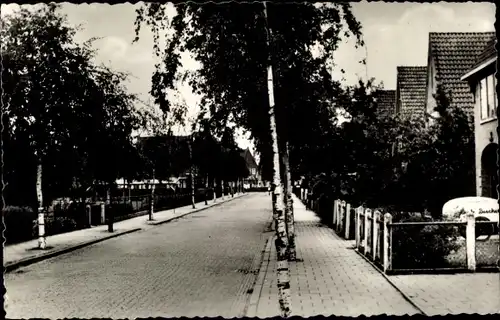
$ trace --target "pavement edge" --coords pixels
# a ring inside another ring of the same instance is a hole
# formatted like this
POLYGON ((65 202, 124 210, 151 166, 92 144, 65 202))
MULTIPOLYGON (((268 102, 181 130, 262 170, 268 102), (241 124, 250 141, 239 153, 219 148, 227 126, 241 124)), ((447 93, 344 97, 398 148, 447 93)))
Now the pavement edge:
POLYGON ((257 316, 257 311, 258 305, 262 292, 264 285, 265 280, 269 269, 270 262, 271 248, 273 241, 274 235, 272 235, 267 238, 261 264, 258 275, 253 288, 253 291, 250 297, 248 306, 246 311, 244 317, 252 318, 257 316))
MULTIPOLYGON (((128 230, 111 234, 111 235, 89 241, 83 242, 79 244, 52 251, 42 254, 31 257, 26 258, 16 261, 4 265, 4 274, 11 272, 21 267, 27 266, 32 264, 58 256, 64 254, 101 242, 107 240, 120 236, 142 230, 142 228, 134 228, 129 230, 128 230)), ((190 214, 194 213, 217 206, 222 204, 227 203, 233 200, 239 199, 251 193, 245 193, 237 196, 224 201, 213 204, 209 206, 193 210, 178 216, 154 223, 146 223, 149 225, 158 225, 163 224, 190 214)))
POLYGON ((199 212, 208 209, 227 203, 237 199, 243 198, 251 193, 245 193, 241 195, 238 195, 227 200, 225 200, 221 202, 217 202, 214 204, 207 206, 209 205, 199 208, 195 209, 186 213, 181 214, 177 216, 169 218, 165 220, 155 222, 151 222, 147 224, 155 226, 159 225, 178 219, 187 215, 199 212))
POLYGON ((428 317, 428 316, 422 308, 407 295, 382 271, 371 261, 357 250, 353 248, 353 250, 367 262, 384 277, 386 281, 400 293, 406 301, 410 303, 414 308, 418 310, 420 314, 426 317, 428 317))
POLYGON ((115 233, 108 236, 81 243, 77 245, 67 247, 57 250, 52 251, 45 254, 41 254, 37 256, 27 258, 12 262, 4 265, 4 273, 8 273, 21 267, 26 266, 48 259, 67 253, 110 239, 127 234, 142 230, 142 228, 135 228, 133 229, 115 233))

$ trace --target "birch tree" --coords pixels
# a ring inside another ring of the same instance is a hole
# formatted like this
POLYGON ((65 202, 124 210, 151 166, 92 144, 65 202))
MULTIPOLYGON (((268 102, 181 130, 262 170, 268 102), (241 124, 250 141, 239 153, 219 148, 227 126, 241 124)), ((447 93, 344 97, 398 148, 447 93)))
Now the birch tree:
MULTIPOLYGON (((73 184, 75 176, 80 184, 90 184, 99 171, 108 171, 102 168, 110 163, 105 160, 95 166, 96 158, 103 156, 94 151, 97 141, 103 141, 100 145, 111 152, 104 155, 121 157, 126 154, 125 150, 131 146, 128 135, 136 124, 134 115, 130 108, 133 96, 125 93, 120 87, 121 81, 127 76, 113 72, 104 66, 96 66, 91 62, 95 52, 92 48, 93 39, 78 45, 74 40, 76 29, 68 25, 65 17, 58 12, 58 4, 39 5, 31 10, 24 7, 3 18, 1 24, 2 68, 2 88, 3 116, 9 124, 8 134, 15 139, 20 146, 24 145, 31 151, 27 160, 36 168, 32 183, 37 204, 39 231, 39 249, 45 249, 46 245, 44 228, 45 212, 44 208, 48 202, 44 192, 54 179, 47 179, 47 169, 53 169, 55 160, 61 157, 73 167, 62 175, 73 184)), ((121 161, 106 169, 115 173, 125 170, 121 161)), ((6 155, 15 159, 15 153, 6 155)))
MULTIPOLYGON (((358 44, 362 46, 360 25, 352 14, 349 4, 343 3, 314 4, 310 3, 278 4, 269 4, 267 8, 268 24, 265 17, 263 3, 255 2, 251 3, 197 4, 190 2, 175 4, 176 14, 168 17, 166 6, 156 3, 147 4, 137 9, 136 32, 137 37, 143 24, 149 25, 157 40, 161 29, 171 30, 164 43, 155 42, 154 51, 162 60, 153 76, 152 93, 160 107, 167 112, 172 108, 164 89, 174 89, 178 80, 187 80, 195 92, 202 96, 200 118, 212 118, 218 131, 224 131, 229 121, 249 132, 262 156, 267 161, 268 172, 274 172, 275 196, 280 194, 281 200, 275 202, 278 208, 284 210, 284 200, 279 171, 279 146, 274 147, 274 143, 290 142, 290 167, 297 168, 302 161, 300 152, 310 145, 319 146, 315 140, 331 123, 335 114, 332 101, 341 86, 331 79, 330 72, 333 66, 333 54, 343 36, 355 35, 358 44), (202 65, 199 70, 192 72, 183 71, 181 57, 182 52, 189 52, 202 65), (269 100, 268 83, 269 77, 268 66, 270 57, 273 62, 273 101, 269 100), (273 29, 272 52, 268 48, 267 27, 273 29), (269 113, 269 102, 273 102, 272 118, 269 113)), ((285 228, 280 234, 280 250, 288 241, 285 228)), ((283 315, 289 313, 286 299, 281 299, 283 315)), ((285 294, 288 289, 283 286, 285 294)))

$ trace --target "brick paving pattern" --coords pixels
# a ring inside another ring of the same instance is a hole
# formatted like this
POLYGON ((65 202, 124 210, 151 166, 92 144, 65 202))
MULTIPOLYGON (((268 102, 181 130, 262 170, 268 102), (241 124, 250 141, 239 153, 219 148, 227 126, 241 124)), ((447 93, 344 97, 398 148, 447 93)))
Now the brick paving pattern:
MULTIPOLYGON (((307 211, 298 198, 294 198, 296 225, 297 249, 297 257, 300 261, 290 263, 291 275, 292 315, 301 316, 325 315, 350 316, 387 314, 394 315, 417 314, 418 310, 405 300, 401 294, 376 270, 354 251, 352 241, 346 241, 336 236, 330 228, 321 225, 318 219, 312 211, 307 211)), ((276 254, 274 243, 270 246, 270 261, 255 314, 248 313, 249 317, 256 316, 261 318, 279 316, 278 293, 275 280, 276 276, 276 254)))
POLYGON ((160 211, 153 214, 153 222, 148 221, 148 215, 145 215, 114 223, 114 232, 109 234, 107 225, 103 225, 47 237, 47 245, 52 248, 45 250, 32 250, 38 246, 38 239, 16 244, 8 245, 4 248, 4 265, 12 263, 17 261, 31 258, 37 256, 42 256, 56 250, 61 250, 82 244, 90 241, 107 238, 111 235, 129 231, 138 228, 145 228, 152 227, 151 224, 160 222, 189 213, 193 211, 216 205, 222 202, 226 202, 246 194, 239 194, 232 198, 225 197, 224 201, 219 198, 215 204, 211 200, 207 206, 202 202, 196 203, 196 209, 192 209, 192 205, 190 205, 174 209, 160 211))
POLYGON ((270 197, 266 194, 253 194, 156 227, 108 240, 79 250, 34 264, 4 275, 9 301, 6 311, 9 318, 62 318, 66 317, 89 318, 94 317, 131 318, 140 317, 217 316, 234 317, 242 315, 249 296, 246 292, 252 287, 255 277, 252 268, 256 268, 266 239, 262 233, 270 217, 270 197))
POLYGON ((500 275, 497 273, 476 273, 472 274, 434 275, 406 275, 390 276, 390 280, 403 292, 408 296, 429 316, 436 315, 468 313, 489 314, 500 313, 500 275))

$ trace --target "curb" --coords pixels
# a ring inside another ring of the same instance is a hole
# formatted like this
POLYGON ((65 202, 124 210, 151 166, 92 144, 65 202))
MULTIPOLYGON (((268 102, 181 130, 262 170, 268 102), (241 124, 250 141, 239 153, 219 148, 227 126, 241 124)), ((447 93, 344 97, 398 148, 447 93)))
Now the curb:
POLYGON ((266 241, 265 249, 263 251, 261 267, 253 288, 253 292, 249 300, 249 304, 244 316, 250 318, 256 317, 258 306, 259 301, 264 287, 264 283, 269 269, 270 262, 271 246, 273 241, 274 235, 268 237, 266 241))
MULTIPOLYGON (((100 242, 120 236, 130 233, 136 232, 142 230, 142 228, 134 228, 126 231, 114 233, 110 235, 101 238, 86 242, 81 243, 77 245, 68 247, 58 250, 56 250, 35 256, 26 258, 16 261, 4 265, 4 273, 12 272, 12 271, 24 266, 26 266, 48 259, 83 248, 100 242)), ((239 196, 231 198, 223 202, 216 203, 210 206, 205 207, 197 209, 169 219, 154 223, 147 223, 147 225, 154 225, 152 226, 163 224, 182 217, 189 214, 194 213, 220 205, 231 201, 237 199, 242 198, 250 193, 245 193, 239 196)))
POLYGON ((240 199, 250 194, 248 193, 243 193, 245 194, 235 197, 228 199, 230 200, 226 200, 223 202, 216 202, 216 203, 209 206, 206 206, 201 208, 195 209, 186 213, 160 221, 147 223, 149 225, 157 226, 171 221, 177 219, 178 219, 187 215, 195 213, 221 205, 237 199, 240 199))
POLYGON ((110 239, 127 234, 142 230, 142 228, 135 228, 130 230, 129 230, 112 234, 108 236, 90 241, 81 243, 77 245, 50 252, 36 256, 23 259, 9 263, 4 266, 4 272, 7 273, 19 268, 25 266, 32 264, 67 253, 104 241, 110 239))
POLYGON ((375 264, 362 254, 356 249, 352 249, 366 261, 384 277, 389 284, 397 290, 403 297, 406 301, 410 303, 413 307, 417 309, 422 316, 428 317, 428 316, 418 304, 416 303, 408 296, 391 280, 389 278, 385 273, 378 268, 375 264))

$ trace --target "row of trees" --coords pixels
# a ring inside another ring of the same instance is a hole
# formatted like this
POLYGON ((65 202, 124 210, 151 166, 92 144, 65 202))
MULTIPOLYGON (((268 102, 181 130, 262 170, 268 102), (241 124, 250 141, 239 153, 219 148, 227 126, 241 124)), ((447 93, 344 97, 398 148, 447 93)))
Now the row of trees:
POLYGON ((350 120, 337 127, 330 139, 329 147, 336 155, 336 160, 330 164, 329 170, 304 173, 309 179, 307 186, 312 189, 314 197, 325 197, 325 199, 343 199, 355 205, 365 205, 371 207, 377 207, 395 212, 428 212, 436 218, 440 216, 443 204, 450 199, 474 194, 474 141, 473 122, 462 109, 450 107, 450 95, 439 86, 436 99, 439 118, 430 126, 423 117, 402 118, 394 116, 380 116, 377 110, 377 93, 381 88, 372 82, 362 83, 346 91, 341 105, 350 116, 350 120))
MULTIPOLYGON (((112 186, 119 177, 131 180, 150 176, 152 169, 156 170, 157 177, 167 178, 172 174, 183 173, 187 166, 196 166, 201 174, 232 182, 249 174, 229 130, 222 139, 217 139, 208 126, 194 134, 190 145, 194 151, 192 157, 181 150, 185 145, 173 143, 167 147, 153 144, 153 149, 133 143, 132 134, 135 130, 147 127, 153 122, 162 122, 149 111, 136 108, 138 97, 129 93, 126 87, 127 74, 115 71, 106 66, 95 64, 96 51, 92 47, 94 39, 78 44, 74 36, 79 28, 69 25, 65 16, 60 13, 58 5, 49 4, 30 8, 23 8, 2 18, 1 25, 2 67, 2 164, 4 200, 11 206, 33 207, 39 214, 39 221, 44 219, 44 209, 54 198, 67 197, 82 201, 96 184, 112 186)), ((39 246, 43 249, 46 245, 42 230, 39 246)))
POLYGON ((152 78, 151 94, 164 113, 179 113, 174 110, 165 89, 174 89, 177 81, 187 79, 196 93, 202 96, 200 119, 208 118, 215 132, 221 132, 231 122, 250 133, 260 154, 263 178, 274 183, 273 210, 277 235, 279 301, 283 316, 290 315, 288 260, 294 260, 293 212, 290 200, 290 185, 301 177, 306 177, 310 187, 315 184, 315 194, 345 199, 351 202, 373 206, 392 206, 403 210, 426 209, 436 212, 435 208, 445 199, 464 194, 471 175, 472 129, 466 116, 458 109, 449 109, 445 93, 441 92, 437 99, 441 117, 435 126, 427 127, 423 120, 378 117, 375 91, 382 89, 371 81, 347 88, 332 79, 330 72, 334 64, 333 55, 341 39, 355 36, 357 46, 363 46, 361 26, 352 13, 349 5, 344 3, 313 4, 309 3, 279 4, 275 3, 221 4, 180 3, 175 5, 176 15, 168 17, 165 4, 149 3, 137 9, 136 29, 137 41, 142 25, 149 26, 155 35, 154 52, 161 59, 152 78), (180 56, 187 51, 202 65, 196 72, 183 70, 180 56), (338 125, 338 110, 343 110, 349 118, 348 122, 338 125), (169 29, 165 43, 159 43, 159 32, 169 29))
POLYGON ((199 119, 209 118, 216 132, 222 132, 230 122, 250 133, 260 154, 263 177, 274 184, 273 207, 277 233, 276 247, 279 254, 279 282, 280 304, 283 315, 290 315, 290 309, 288 258, 294 260, 294 247, 293 216, 291 201, 292 174, 298 174, 315 165, 314 158, 323 157, 323 141, 333 129, 332 120, 336 117, 333 99, 341 89, 340 83, 333 82, 330 73, 334 52, 343 35, 356 37, 358 45, 362 44, 359 24, 353 16, 349 5, 344 3, 313 4, 309 3, 291 4, 237 3, 211 4, 180 3, 175 5, 176 15, 169 18, 165 5, 155 3, 142 5, 137 11, 136 32, 137 37, 143 24, 149 26, 155 35, 154 52, 162 59, 153 76, 151 93, 164 113, 173 112, 166 89, 174 89, 178 80, 187 79, 196 93, 203 97, 199 119), (188 52, 201 64, 201 68, 194 72, 183 71, 180 58, 183 52, 188 52), (159 32, 168 29, 166 43, 159 43, 159 32))

